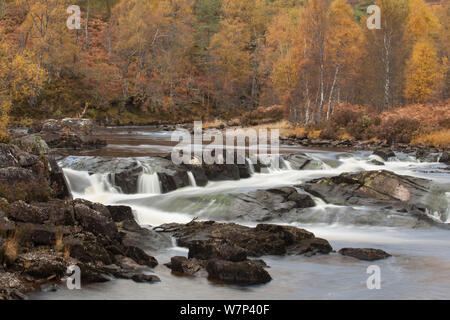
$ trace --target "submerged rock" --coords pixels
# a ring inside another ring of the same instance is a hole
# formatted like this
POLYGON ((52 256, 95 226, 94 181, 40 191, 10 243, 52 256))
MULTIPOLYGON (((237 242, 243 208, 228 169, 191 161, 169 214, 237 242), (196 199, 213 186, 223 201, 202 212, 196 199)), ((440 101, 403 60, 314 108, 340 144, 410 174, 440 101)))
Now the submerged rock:
POLYGON ((353 257, 362 260, 370 261, 374 261, 384 259, 385 259, 392 256, 391 255, 382 250, 378 249, 366 248, 345 248, 338 250, 341 255, 353 257))
POLYGON ((385 161, 388 161, 390 157, 391 158, 395 157, 397 155, 391 150, 383 150, 379 149, 381 150, 375 150, 373 153, 373 155, 375 155, 379 157, 385 161))

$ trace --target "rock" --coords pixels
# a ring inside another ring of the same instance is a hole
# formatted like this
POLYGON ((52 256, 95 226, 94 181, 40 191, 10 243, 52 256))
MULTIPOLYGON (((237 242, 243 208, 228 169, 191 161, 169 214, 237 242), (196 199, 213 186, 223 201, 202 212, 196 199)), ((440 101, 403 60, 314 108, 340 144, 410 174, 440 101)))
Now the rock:
POLYGON ((118 230, 108 210, 103 206, 99 204, 95 204, 82 200, 75 200, 74 203, 75 218, 81 225, 84 229, 91 232, 95 234, 103 234, 107 236, 112 239, 116 238, 118 235, 118 230))
POLYGON ((210 278, 232 284, 240 284, 245 285, 262 284, 271 281, 271 277, 266 270, 258 264, 251 261, 232 262, 220 260, 209 260, 206 266, 206 269, 210 278))
POLYGON ((209 165, 204 163, 202 167, 208 180, 212 181, 233 180, 240 180, 240 173, 238 165, 234 164, 215 164, 209 165))
POLYGON ((40 157, 36 156, 21 150, 15 145, 0 144, 0 168, 17 167, 30 168, 36 164, 40 163, 40 157))
POLYGON ((370 261, 374 261, 391 257, 391 255, 382 250, 378 249, 364 248, 345 248, 338 250, 341 255, 353 257, 362 260, 370 261))
POLYGON ((64 130, 68 130, 82 132, 85 134, 91 134, 94 127, 94 122, 88 119, 72 118, 64 118, 66 119, 58 120, 50 119, 43 122, 41 127, 41 131, 46 132, 55 132, 64 130))
POLYGON ((310 196, 305 194, 301 194, 296 191, 295 191, 288 196, 287 200, 292 201, 293 201, 297 204, 296 208, 307 208, 316 206, 314 201, 310 196))
POLYGON ((31 240, 34 244, 38 246, 41 245, 45 245, 50 246, 55 244, 56 240, 56 234, 54 231, 42 229, 34 229, 31 233, 31 237, 30 235, 31 240))
POLYGON ((448 152, 444 152, 440 155, 439 160, 439 162, 444 163, 450 165, 450 153, 448 152))
POLYGON ((72 200, 72 195, 65 176, 63 170, 59 166, 53 156, 49 158, 50 170, 50 184, 52 188, 54 194, 58 199, 67 200, 72 200))
POLYGON ((0 168, 0 197, 5 197, 8 201, 13 202, 17 200, 34 201, 47 201, 51 193, 51 189, 45 177, 40 177, 31 170, 29 169, 14 167, 0 168))
POLYGON ((75 244, 70 246, 70 256, 82 262, 96 264, 97 262, 101 262, 108 265, 113 263, 113 258, 105 248, 99 244, 93 241, 85 241, 79 244, 75 244))
POLYGON ((314 159, 307 155, 303 153, 298 153, 294 154, 282 155, 282 159, 283 159, 288 162, 292 169, 295 170, 315 170, 322 169, 324 165, 322 161, 314 159))
POLYGON ((141 274, 136 274, 131 277, 132 280, 139 283, 153 283, 162 281, 160 279, 160 278, 155 275, 141 274))
POLYGON ((8 218, 14 221, 29 223, 43 224, 49 217, 47 212, 41 208, 28 204, 21 200, 13 203, 10 206, 8 214, 8 218))
POLYGON ((45 292, 56 292, 58 289, 58 285, 53 283, 48 283, 40 286, 40 291, 45 292))
POLYGON ((31 154, 39 156, 48 154, 49 152, 49 148, 47 144, 40 136, 35 134, 30 134, 32 135, 26 135, 22 137, 13 140, 12 143, 16 145, 22 150, 31 154))
POLYGON ((20 254, 16 262, 17 267, 22 269, 24 273, 36 278, 41 279, 48 278, 51 276, 56 275, 57 277, 61 277, 65 274, 67 266, 66 261, 62 258, 50 253, 38 251, 32 251, 22 254, 20 254))
POLYGON ((208 182, 208 178, 205 173, 205 172, 201 166, 195 165, 188 165, 184 164, 183 166, 189 171, 192 172, 193 175, 196 182, 197 186, 202 187, 206 186, 208 182))
POLYGON ((263 190, 250 191, 246 193, 237 194, 221 195, 222 198, 231 198, 227 204, 223 216, 221 216, 221 212, 217 212, 211 209, 209 217, 214 217, 214 219, 239 220, 265 222, 274 219, 278 219, 290 216, 297 216, 299 211, 305 208, 314 207, 316 202, 308 195, 299 193, 295 188, 286 187, 284 188, 275 188, 263 190))
POLYGON ((366 171, 358 173, 344 173, 338 176, 327 178, 322 178, 310 181, 304 184, 304 189, 308 192, 323 199, 327 202, 340 205, 391 205, 399 202, 408 203, 419 203, 430 191, 431 184, 429 180, 405 176, 401 176, 388 171, 380 170, 382 171, 366 171))
POLYGON ((159 233, 155 231, 144 228, 139 226, 134 219, 132 220, 126 220, 119 224, 119 231, 123 233, 122 242, 125 246, 134 246, 139 247, 146 250, 151 250, 153 251, 171 247, 172 245, 172 240, 169 235, 159 233))
POLYGON ((158 265, 158 264, 157 260, 153 257, 147 254, 141 249, 137 247, 129 246, 125 248, 125 255, 130 258, 134 260, 137 263, 141 265, 145 265, 150 267, 153 268, 158 265))
POLYGON ((167 193, 186 186, 190 185, 188 176, 186 171, 181 170, 178 169, 174 170, 165 170, 165 172, 157 172, 160 183, 162 193, 167 193))
POLYGON ((194 258, 187 259, 186 257, 178 256, 171 258, 171 262, 167 265, 173 272, 176 272, 181 273, 187 275, 193 275, 195 274, 203 268, 203 263, 198 260, 194 258))
POLYGON ((131 207, 127 206, 106 206, 106 207, 109 211, 114 222, 122 222, 126 220, 134 220, 134 216, 131 207))
POLYGON ((375 159, 373 159, 368 162, 374 165, 380 166, 384 166, 385 164, 382 162, 375 159))
POLYGON ((49 200, 51 201, 40 203, 33 203, 32 206, 35 210, 39 210, 48 218, 48 222, 54 225, 59 226, 72 226, 76 223, 73 203, 72 201, 56 200, 49 200))
MULTIPOLYGON (((263 255, 276 255, 314 253, 329 253, 332 249, 326 240, 315 238, 314 234, 303 229, 289 226, 283 226, 268 224, 260 224, 253 228, 248 227, 232 223, 217 223, 213 221, 207 221, 205 222, 193 222, 183 225, 180 224, 167 226, 177 240, 178 245, 190 248, 191 244, 197 244, 199 240, 204 240, 215 239, 213 241, 226 240, 227 245, 237 246, 243 249, 247 252, 248 256, 259 257, 263 255)), ((241 260, 243 253, 233 249, 228 257, 240 257, 233 260, 241 260)), ((205 250, 200 257, 208 257, 207 253, 212 252, 218 255, 215 248, 210 251, 205 250)), ((158 227, 163 230, 167 227, 163 226, 158 227)))
POLYGON ((379 149, 381 150, 375 150, 372 154, 378 156, 385 161, 388 161, 390 157, 391 158, 396 156, 394 152, 391 150, 383 150, 379 149))
POLYGON ((79 119, 68 118, 60 120, 55 120, 51 119, 44 122, 40 128, 41 130, 39 134, 51 148, 74 149, 83 149, 100 148, 106 146, 106 141, 102 139, 92 138, 94 123, 88 119, 79 119))
POLYGON ((215 259, 224 260, 236 262, 245 260, 247 257, 247 252, 246 250, 223 239, 219 240, 211 239, 209 240, 202 240, 194 241, 190 242, 188 246, 189 250, 189 258, 195 258, 200 260, 204 260, 215 259))

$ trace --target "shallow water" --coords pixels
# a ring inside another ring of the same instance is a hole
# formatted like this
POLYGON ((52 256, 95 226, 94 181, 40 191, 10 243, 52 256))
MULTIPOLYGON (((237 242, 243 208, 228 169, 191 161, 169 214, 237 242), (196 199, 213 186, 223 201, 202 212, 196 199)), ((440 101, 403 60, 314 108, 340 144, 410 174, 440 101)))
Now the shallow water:
MULTIPOLYGON (((176 247, 152 253, 160 263, 153 271, 161 278, 162 282, 154 284, 140 284, 125 280, 115 280, 107 283, 86 285, 82 290, 68 291, 62 284, 60 290, 54 293, 35 293, 31 297, 35 299, 448 299, 450 291, 450 231, 435 228, 411 229, 410 220, 403 217, 385 217, 372 208, 327 205, 319 199, 315 199, 316 207, 309 209, 296 220, 275 222, 302 227, 329 241, 335 251, 345 247, 370 247, 382 249, 394 256, 378 262, 365 262, 336 254, 310 257, 298 256, 275 257, 267 256, 263 258, 270 267, 269 272, 273 279, 269 284, 258 286, 233 286, 214 283, 203 277, 176 277, 163 265, 176 255, 187 255, 187 249, 176 247), (381 268, 381 290, 369 290, 366 284, 368 267, 374 263, 381 268), (367 225, 359 223, 361 215, 374 217, 367 225)), ((106 204, 126 204, 132 207, 140 224, 153 226, 171 222, 187 222, 196 217, 203 219, 228 220, 227 195, 278 186, 299 186, 308 180, 342 173, 384 169, 400 174, 432 179, 437 187, 447 192, 446 196, 429 200, 439 202, 441 211, 429 213, 441 222, 449 222, 450 184, 450 174, 445 165, 437 163, 422 163, 411 156, 399 154, 382 167, 371 164, 369 160, 376 158, 369 152, 310 150, 288 146, 280 146, 280 152, 305 152, 324 164, 319 170, 290 171, 289 166, 263 174, 253 174, 251 178, 237 181, 210 182, 206 187, 197 187, 191 177, 191 186, 161 196, 150 171, 140 182, 139 194, 129 195, 121 194, 108 180, 105 174, 90 175, 86 172, 64 169, 74 196, 106 204)), ((147 157, 170 152, 170 132, 152 132, 150 128, 120 128, 109 136, 109 145, 105 150, 89 152, 89 156, 147 157)), ((251 226, 256 224, 250 221, 237 221, 251 226)))

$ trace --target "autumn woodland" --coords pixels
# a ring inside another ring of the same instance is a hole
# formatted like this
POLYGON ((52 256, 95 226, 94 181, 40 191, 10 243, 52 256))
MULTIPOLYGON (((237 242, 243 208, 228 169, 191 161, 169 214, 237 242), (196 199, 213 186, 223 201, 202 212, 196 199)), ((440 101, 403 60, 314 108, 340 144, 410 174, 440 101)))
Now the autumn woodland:
POLYGON ((104 124, 140 124, 185 122, 200 119, 211 122, 224 121, 247 125, 285 120, 294 135, 320 129, 323 138, 341 136, 360 139, 384 138, 379 135, 392 127, 414 128, 407 142, 437 132, 444 133, 444 145, 448 143, 450 110, 449 103, 449 69, 450 1, 398 0, 353 1, 339 0, 24 0, 0 0, 0 76, 1 130, 5 136, 7 125, 25 123, 38 119, 70 117, 88 117, 104 124), (369 29, 365 21, 370 17, 365 8, 374 3, 381 9, 381 29, 369 29), (71 4, 81 7, 81 27, 75 31, 65 25, 70 15, 66 10, 71 4))

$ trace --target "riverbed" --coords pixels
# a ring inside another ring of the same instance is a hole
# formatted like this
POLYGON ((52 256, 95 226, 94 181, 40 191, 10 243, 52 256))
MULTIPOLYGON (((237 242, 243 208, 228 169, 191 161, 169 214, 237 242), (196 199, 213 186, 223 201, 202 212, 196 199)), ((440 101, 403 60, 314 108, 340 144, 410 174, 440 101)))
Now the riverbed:
MULTIPOLYGON (((39 292, 31 295, 31 299, 447 299, 450 292, 450 231, 435 227, 413 228, 410 220, 402 216, 377 214, 378 209, 352 206, 340 206, 328 204, 318 198, 314 198, 316 206, 305 211, 301 216, 269 222, 296 226, 311 231, 318 237, 327 239, 335 251, 329 255, 303 256, 266 256, 262 257, 270 267, 268 270, 273 279, 269 284, 254 286, 238 286, 219 284, 202 277, 183 277, 172 275, 170 269, 164 266, 175 255, 187 255, 187 250, 176 246, 150 253, 155 256, 160 263, 153 271, 162 281, 155 284, 141 284, 126 280, 114 280, 106 283, 86 285, 80 290, 66 290, 63 282, 57 292, 39 292), (345 247, 377 248, 389 252, 393 257, 375 262, 367 262, 339 255, 336 251, 345 247), (366 282, 369 276, 366 269, 373 264, 379 266, 381 271, 381 289, 368 289, 366 282), (361 222, 361 216, 370 217, 361 222)), ((78 171, 66 166, 64 170, 74 197, 107 204, 124 204, 132 207, 138 223, 144 226, 153 226, 174 222, 186 223, 194 219, 233 222, 253 226, 258 223, 228 216, 227 205, 234 193, 285 186, 299 187, 308 180, 338 175, 345 172, 356 172, 381 169, 373 160, 382 160, 368 151, 330 150, 306 149, 301 147, 280 145, 280 153, 304 153, 321 164, 313 170, 292 170, 288 162, 279 168, 260 173, 252 172, 251 177, 237 181, 223 181, 209 182, 205 187, 198 187, 191 176, 191 185, 162 195, 156 177, 150 173, 142 177, 137 194, 123 194, 107 179, 105 174, 90 174, 86 171, 78 171)), ((96 134, 108 140, 107 148, 80 153, 66 153, 59 163, 63 166, 84 157, 107 156, 122 159, 133 157, 147 162, 149 157, 169 154, 173 146, 170 131, 159 131, 152 127, 126 127, 122 128, 106 128, 96 134)), ((412 155, 397 153, 395 157, 386 161, 382 169, 399 174, 429 179, 448 194, 436 200, 445 209, 435 212, 429 212, 429 216, 441 223, 450 223, 450 172, 445 164, 434 162, 421 162, 412 155)))

